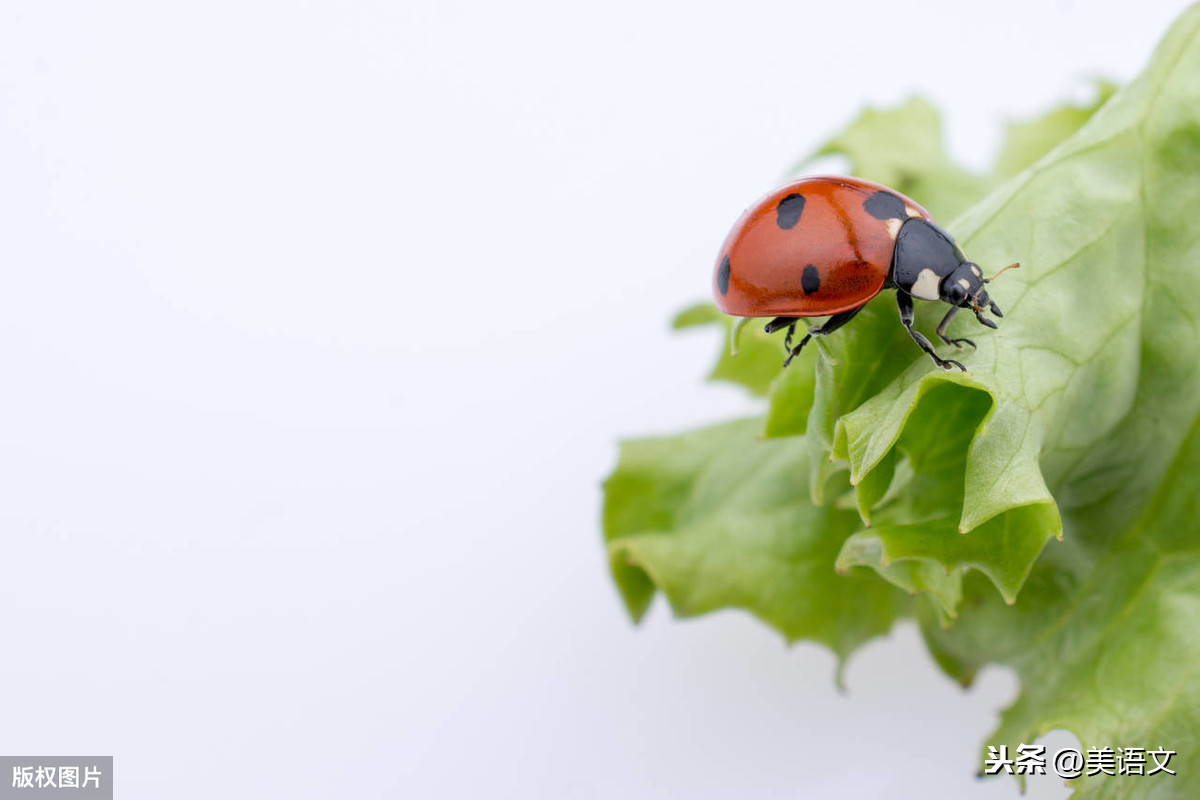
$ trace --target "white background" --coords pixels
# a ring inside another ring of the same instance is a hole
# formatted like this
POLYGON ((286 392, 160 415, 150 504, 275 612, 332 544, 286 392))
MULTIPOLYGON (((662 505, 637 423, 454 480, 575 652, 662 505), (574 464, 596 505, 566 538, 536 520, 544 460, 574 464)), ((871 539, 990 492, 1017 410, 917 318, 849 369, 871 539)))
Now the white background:
MULTIPOLYGON (((909 625, 858 653, 848 669, 849 694, 833 690, 831 655, 812 645, 786 649, 777 636, 737 612, 677 623, 660 602, 640 630, 630 626, 607 576, 598 527, 599 483, 614 463, 617 437, 670 432, 754 408, 737 390, 699 382, 719 344, 712 333, 668 334, 672 312, 707 295, 713 255, 735 216, 865 104, 891 105, 918 91, 945 109, 951 151, 974 167, 989 162, 1004 121, 1077 95, 1086 76, 1132 77, 1183 2, 833 3, 130 3, 0 3, 0 753, 115 754, 120 798, 323 797, 765 797, 1014 798, 1013 780, 975 782, 976 752, 1017 687, 1011 673, 992 668, 966 693, 938 672, 909 625)), ((1063 797, 1059 780, 1036 785, 1034 797, 1063 797)))

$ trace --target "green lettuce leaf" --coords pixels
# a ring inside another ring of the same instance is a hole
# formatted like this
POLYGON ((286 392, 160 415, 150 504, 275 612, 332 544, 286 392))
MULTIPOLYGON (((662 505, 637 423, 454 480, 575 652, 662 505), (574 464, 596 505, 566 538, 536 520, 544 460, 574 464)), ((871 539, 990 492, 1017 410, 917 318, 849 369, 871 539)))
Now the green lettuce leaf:
MULTIPOLYGON (((1007 315, 996 332, 957 318, 950 333, 975 339, 979 349, 959 355, 970 372, 941 372, 900 329, 890 292, 872 301, 853 323, 809 348, 811 361, 778 371, 779 345, 755 334, 752 356, 761 366, 730 378, 767 395, 766 416, 669 438, 627 443, 606 491, 605 529, 614 576, 635 618, 661 589, 679 615, 743 607, 788 636, 825 642, 841 657, 906 614, 915 614, 937 663, 964 685, 987 663, 1010 664, 1022 678, 1022 693, 987 744, 1017 746, 1058 727, 1069 729, 1087 746, 1175 749, 1174 776, 1081 778, 1077 797, 1200 797, 1200 581, 1200 310, 1200 235, 1191 215, 1200 205, 1200 19, 1198 6, 1175 23, 1140 77, 1097 107, 1053 113, 1011 133, 994 177, 970 176, 944 158, 931 109, 916 101, 894 112, 868 112, 821 151, 849 155, 856 173, 908 192, 939 215, 956 211, 1008 173, 1020 171, 947 225, 971 258, 991 270, 1018 259, 1023 265, 990 288, 1007 315)), ((922 303, 917 326, 930 332, 945 309, 922 303)))
POLYGON ((1200 201, 1200 11, 1195 6, 1172 27, 1144 74, 1110 100, 1081 131, 964 219, 968 245, 984 249, 1022 240, 1031 263, 1044 263, 1043 278, 1025 282, 1012 315, 1038 313, 1060 336, 1047 360, 1060 363, 1058 376, 1022 380, 1045 405, 1055 407, 1042 426, 1042 467, 1064 518, 1065 541, 1037 564, 1015 608, 1001 608, 976 584, 965 589, 973 610, 949 630, 926 624, 926 636, 942 665, 966 682, 983 663, 997 661, 1014 665, 1022 679, 1022 693, 989 743, 1015 745, 1055 728, 1070 729, 1085 747, 1164 747, 1178 751, 1171 764, 1179 776, 1081 778, 1077 797, 1200 797, 1200 632, 1195 623, 1200 606, 1200 367, 1194 354, 1200 343, 1200 314, 1191 305, 1200 295, 1200 239, 1192 213, 1200 201))
POLYGON ((625 442, 617 470, 605 484, 604 522, 612 572, 631 616, 641 618, 657 588, 665 593, 677 615, 690 616, 728 607, 746 609, 779 630, 790 641, 809 639, 827 644, 842 660, 863 641, 886 632, 897 617, 909 611, 910 598, 868 575, 839 576, 833 568, 839 549, 859 523, 855 512, 812 504, 807 494, 808 441, 803 437, 766 441, 757 438, 762 420, 748 419, 707 428, 675 437, 625 442))

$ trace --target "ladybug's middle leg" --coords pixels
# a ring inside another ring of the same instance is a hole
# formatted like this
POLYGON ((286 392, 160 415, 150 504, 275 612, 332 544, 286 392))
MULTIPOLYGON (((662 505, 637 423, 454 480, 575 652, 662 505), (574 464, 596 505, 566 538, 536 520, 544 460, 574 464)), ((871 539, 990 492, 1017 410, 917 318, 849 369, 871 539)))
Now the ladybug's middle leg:
POLYGON ((791 362, 802 350, 805 345, 815 336, 821 336, 828 335, 844 325, 860 311, 863 305, 855 308, 830 316, 823 325, 810 327, 807 333, 799 344, 789 350, 789 354, 782 366, 787 367, 791 362))
POLYGON ((913 329, 914 314, 912 297, 902 290, 897 292, 897 303, 901 320, 911 337, 921 349, 925 352, 941 367, 945 369, 950 369, 951 365, 956 366, 965 373, 966 367, 958 361, 939 358, 929 341, 920 332, 913 329))
POLYGON ((972 340, 964 338, 956 339, 952 339, 947 336, 945 332, 948 325, 959 309, 959 306, 952 306, 936 328, 936 332, 938 336, 942 341, 959 349, 963 349, 964 344, 969 345, 973 348, 977 348, 975 344, 972 340))

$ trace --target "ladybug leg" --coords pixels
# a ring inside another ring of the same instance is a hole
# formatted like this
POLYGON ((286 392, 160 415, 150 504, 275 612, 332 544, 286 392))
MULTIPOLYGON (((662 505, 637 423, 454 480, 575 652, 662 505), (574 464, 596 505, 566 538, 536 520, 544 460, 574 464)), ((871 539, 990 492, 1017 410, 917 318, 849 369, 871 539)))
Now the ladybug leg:
POLYGON ((982 311, 976 309, 975 315, 978 321, 982 324, 993 329, 997 329, 998 326, 991 320, 986 318, 982 316, 982 311))
POLYGON ((790 363, 802 350, 805 345, 815 336, 821 336, 828 335, 844 325, 860 311, 863 305, 855 308, 833 315, 822 325, 810 327, 807 333, 796 347, 789 349, 789 354, 782 366, 787 367, 790 363))
POLYGON ((914 315, 912 297, 902 291, 897 291, 897 303, 901 320, 914 342, 936 362, 942 369, 950 369, 952 365, 957 367, 965 373, 966 367, 958 361, 943 359, 938 356, 930 342, 920 332, 913 329, 914 315))
POLYGON ((783 363, 783 367, 785 368, 790 365, 791 361, 801 352, 803 348, 813 336, 810 329, 810 332, 804 336, 798 345, 790 349, 786 358, 783 363))
POLYGON ((794 317, 775 317, 764 326, 764 332, 770 334, 785 327, 794 327, 798 318, 794 317))
POLYGON ((793 317, 778 317, 771 320, 764 328, 765 333, 770 334, 786 326, 787 330, 784 343, 785 348, 789 353, 792 348, 792 342, 794 334, 796 328, 797 318, 793 317))
POLYGON ((959 309, 957 306, 952 306, 936 328, 936 332, 938 336, 943 342, 954 346, 959 349, 963 349, 964 344, 970 345, 973 349, 977 347, 972 340, 963 338, 959 339, 951 339, 945 333, 946 328, 959 309))

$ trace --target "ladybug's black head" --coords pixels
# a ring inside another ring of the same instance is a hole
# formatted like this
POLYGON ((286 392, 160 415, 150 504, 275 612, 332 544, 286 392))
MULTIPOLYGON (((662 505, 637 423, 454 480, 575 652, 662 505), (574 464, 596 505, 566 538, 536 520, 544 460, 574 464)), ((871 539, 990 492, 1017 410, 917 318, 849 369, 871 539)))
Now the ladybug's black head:
POLYGON ((943 278, 939 287, 939 295, 942 300, 952 305, 966 308, 988 303, 986 292, 982 289, 985 281, 978 265, 964 260, 959 266, 943 278), (982 293, 982 299, 978 298, 982 293))
POLYGON ((973 310, 978 320, 986 326, 996 328, 995 323, 981 316, 983 311, 989 309, 997 316, 1003 316, 1000 310, 989 297, 984 285, 990 281, 982 277, 982 272, 977 264, 964 260, 954 271, 942 279, 939 289, 939 294, 942 300, 954 306, 973 310))

